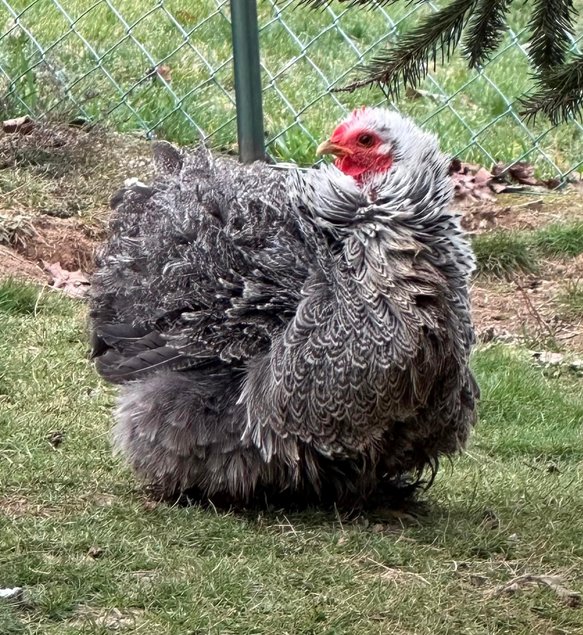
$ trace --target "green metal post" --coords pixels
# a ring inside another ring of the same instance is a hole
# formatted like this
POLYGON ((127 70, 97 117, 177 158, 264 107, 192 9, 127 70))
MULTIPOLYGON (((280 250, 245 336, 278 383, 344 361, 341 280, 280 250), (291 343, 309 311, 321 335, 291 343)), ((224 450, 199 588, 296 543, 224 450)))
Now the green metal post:
POLYGON ((265 152, 259 50, 259 41, 256 0, 230 0, 236 101, 239 151, 240 160, 244 163, 265 159, 265 152))

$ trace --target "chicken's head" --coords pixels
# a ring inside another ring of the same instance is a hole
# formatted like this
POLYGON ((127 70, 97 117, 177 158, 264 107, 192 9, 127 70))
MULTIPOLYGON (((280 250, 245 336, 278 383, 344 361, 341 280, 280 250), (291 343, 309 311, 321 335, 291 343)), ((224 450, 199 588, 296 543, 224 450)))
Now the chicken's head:
POLYGON ((363 107, 354 111, 336 127, 329 140, 322 143, 317 150, 317 154, 331 154, 336 157, 335 165, 344 173, 360 182, 366 177, 387 172, 393 164, 395 157, 395 139, 394 120, 404 121, 400 116, 385 109, 363 107))

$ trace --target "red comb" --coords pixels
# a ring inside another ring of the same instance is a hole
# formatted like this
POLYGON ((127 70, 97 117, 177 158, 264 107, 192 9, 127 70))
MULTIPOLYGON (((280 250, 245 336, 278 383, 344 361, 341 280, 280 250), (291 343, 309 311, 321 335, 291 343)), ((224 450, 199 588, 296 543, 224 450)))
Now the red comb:
MULTIPOLYGON (((331 141, 335 141, 341 138, 349 124, 349 121, 345 121, 340 124, 337 127, 333 132, 331 137, 331 141)), ((366 110, 367 106, 364 105, 360 107, 353 110, 350 116, 355 117, 366 110)))
POLYGON ((337 127, 333 132, 330 139, 333 142, 341 138, 343 135, 345 131, 348 126, 348 122, 344 122, 337 126, 337 127))

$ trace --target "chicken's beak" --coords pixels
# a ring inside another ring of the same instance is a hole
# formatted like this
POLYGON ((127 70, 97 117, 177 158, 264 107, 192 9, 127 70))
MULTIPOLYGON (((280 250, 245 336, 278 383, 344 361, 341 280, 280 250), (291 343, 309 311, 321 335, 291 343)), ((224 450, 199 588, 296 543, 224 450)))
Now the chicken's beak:
POLYGON ((334 143, 330 140, 326 140, 317 147, 316 152, 317 155, 331 154, 340 157, 353 153, 349 149, 334 143))

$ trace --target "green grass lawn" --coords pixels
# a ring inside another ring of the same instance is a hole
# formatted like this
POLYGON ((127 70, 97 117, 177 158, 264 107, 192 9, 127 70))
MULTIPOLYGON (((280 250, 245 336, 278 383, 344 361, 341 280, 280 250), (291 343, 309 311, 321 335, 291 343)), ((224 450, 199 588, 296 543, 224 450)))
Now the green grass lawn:
MULTIPOLYGON (((198 139, 198 126, 212 135, 211 140, 217 147, 233 149, 236 141, 228 3, 217 0, 197 0, 191 4, 180 0, 121 0, 111 3, 75 0, 60 3, 66 15, 50 0, 9 0, 26 32, 14 27, 14 19, 4 5, 0 6, 0 83, 0 115, 16 117, 27 110, 56 117, 85 115, 93 120, 104 120, 120 130, 152 130, 160 137, 188 144, 198 139), (168 86, 151 75, 151 68, 162 61, 171 71, 168 86)), ((391 30, 391 20, 400 32, 411 27, 428 8, 405 2, 369 11, 348 8, 335 1, 330 10, 310 11, 288 1, 259 0, 263 73, 265 123, 270 151, 276 158, 310 164, 314 159, 315 139, 322 139, 345 112, 345 108, 387 102, 378 89, 332 95, 329 87, 346 85, 359 61, 369 59, 382 43, 398 37, 391 30)), ((425 93, 404 92, 396 106, 439 134, 444 148, 450 152, 461 152, 464 158, 489 165, 492 159, 510 161, 522 157, 536 164, 540 174, 557 175, 555 164, 564 171, 580 166, 583 149, 583 132, 573 123, 548 132, 548 123, 542 120, 528 130, 519 119, 516 99, 532 85, 524 48, 526 13, 518 3, 510 19, 514 31, 520 34, 516 42, 509 37, 481 75, 469 73, 459 56, 439 68, 424 84, 425 93)), ((583 8, 583 0, 575 0, 575 5, 583 8)))
POLYGON ((545 257, 555 257, 567 259, 579 256, 583 251, 583 222, 562 222, 549 225, 536 231, 511 231, 505 230, 473 236, 472 243, 477 263, 477 272, 483 275, 497 277, 503 277, 516 273, 533 273, 539 271, 541 263, 545 257))
POLYGON ((428 502, 428 515, 416 521, 374 515, 350 521, 337 514, 320 512, 239 514, 155 504, 147 499, 125 467, 112 456, 108 438, 115 392, 100 382, 88 362, 83 305, 46 291, 3 283, 0 294, 0 587, 24 586, 27 592, 24 605, 0 604, 1 635, 133 632, 148 635, 210 633, 344 634, 395 633, 399 635, 576 634, 583 632, 583 610, 570 607, 548 588, 528 587, 511 594, 491 595, 498 586, 521 574, 561 574, 567 587, 583 592, 583 457, 581 380, 568 374, 553 376, 534 366, 521 351, 502 347, 480 349, 473 362, 483 391, 480 423, 467 454, 443 465, 434 487, 424 496, 428 502), (49 439, 62 432, 62 443, 55 448, 49 439))

